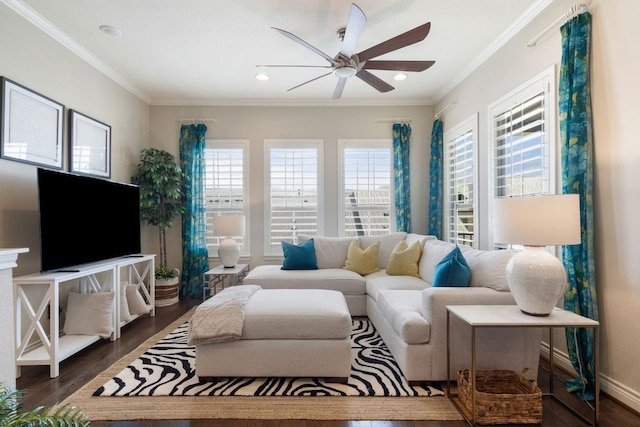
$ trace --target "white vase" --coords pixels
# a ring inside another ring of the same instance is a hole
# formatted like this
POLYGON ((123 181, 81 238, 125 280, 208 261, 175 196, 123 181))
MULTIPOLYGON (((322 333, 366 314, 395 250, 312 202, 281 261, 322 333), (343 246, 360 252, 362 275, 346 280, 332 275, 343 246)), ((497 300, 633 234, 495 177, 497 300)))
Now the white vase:
POLYGON ((546 251, 545 247, 525 247, 525 249, 517 253, 510 259, 505 271, 507 282, 519 308, 526 314, 537 316, 546 316, 551 313, 564 293, 567 282, 566 272, 562 263, 557 257, 546 251))

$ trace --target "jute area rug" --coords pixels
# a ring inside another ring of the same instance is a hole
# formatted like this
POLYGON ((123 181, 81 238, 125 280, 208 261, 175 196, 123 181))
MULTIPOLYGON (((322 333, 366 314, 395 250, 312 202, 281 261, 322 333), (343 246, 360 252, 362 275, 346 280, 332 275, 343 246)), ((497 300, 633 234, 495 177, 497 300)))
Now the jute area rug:
POLYGON ((330 420, 462 420, 461 416, 450 401, 444 396, 381 397, 345 396, 292 397, 284 396, 125 396, 112 397, 93 395, 95 391, 115 377, 153 346, 189 319, 193 312, 188 312, 163 330, 154 335, 62 402, 73 405, 83 410, 91 421, 147 420, 216 419, 251 419, 268 420, 291 419, 330 420))

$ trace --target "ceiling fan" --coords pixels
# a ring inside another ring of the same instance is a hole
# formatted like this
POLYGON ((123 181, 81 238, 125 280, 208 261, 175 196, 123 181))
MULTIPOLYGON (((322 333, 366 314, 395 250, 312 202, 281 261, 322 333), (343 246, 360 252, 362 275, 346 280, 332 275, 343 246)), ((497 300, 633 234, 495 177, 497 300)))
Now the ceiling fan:
POLYGON ((352 3, 346 27, 339 29, 337 35, 342 41, 341 49, 333 58, 290 32, 278 28, 272 27, 276 31, 321 56, 329 62, 329 66, 299 65, 260 65, 256 67, 302 67, 331 68, 329 72, 295 86, 286 91, 290 91, 326 76, 333 74, 339 78, 335 89, 332 98, 337 99, 341 97, 347 79, 354 75, 380 92, 388 92, 395 88, 367 70, 383 70, 417 72, 424 71, 433 65, 436 61, 382 60, 371 60, 374 58, 416 43, 425 39, 430 30, 430 22, 426 23, 358 53, 354 53, 355 47, 366 22, 366 17, 363 12, 356 4, 352 3))

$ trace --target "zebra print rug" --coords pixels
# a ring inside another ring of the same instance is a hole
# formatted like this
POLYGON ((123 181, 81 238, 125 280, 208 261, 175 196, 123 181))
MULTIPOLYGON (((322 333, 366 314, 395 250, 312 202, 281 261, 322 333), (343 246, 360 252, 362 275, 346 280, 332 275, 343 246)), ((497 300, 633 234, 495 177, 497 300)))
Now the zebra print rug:
POLYGON ((187 322, 181 325, 146 351, 141 356, 94 392, 93 396, 389 396, 444 396, 443 390, 434 386, 412 386, 407 382, 383 341, 368 319, 354 319, 351 339, 352 345, 352 364, 351 375, 346 384, 327 383, 317 378, 234 378, 224 379, 217 382, 201 382, 195 374, 195 347, 187 345, 187 322))

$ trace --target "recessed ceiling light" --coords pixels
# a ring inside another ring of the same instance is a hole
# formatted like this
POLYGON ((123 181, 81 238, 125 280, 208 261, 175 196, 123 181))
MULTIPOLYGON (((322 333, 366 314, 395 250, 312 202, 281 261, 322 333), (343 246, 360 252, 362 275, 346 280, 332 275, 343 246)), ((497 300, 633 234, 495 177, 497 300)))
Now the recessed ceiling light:
POLYGON ((408 75, 404 73, 399 73, 394 76, 394 80, 399 81, 407 79, 408 75))
POLYGON ((102 25, 100 26, 99 27, 100 31, 110 36, 117 37, 121 36, 121 31, 117 28, 110 25, 102 25))
POLYGON ((261 73, 260 74, 256 74, 256 79, 261 81, 265 81, 269 80, 269 76, 265 74, 261 73))

